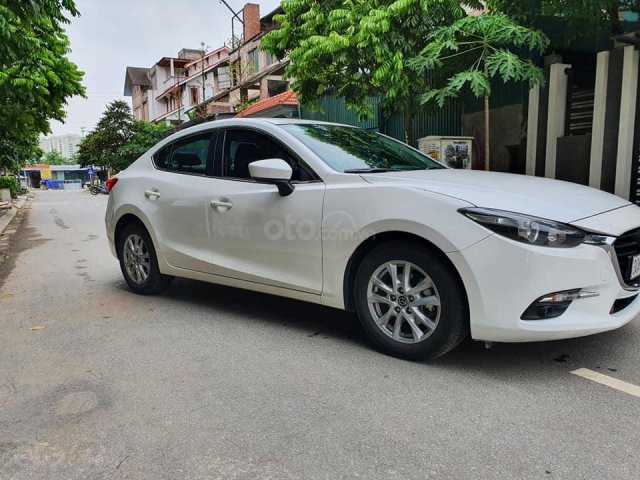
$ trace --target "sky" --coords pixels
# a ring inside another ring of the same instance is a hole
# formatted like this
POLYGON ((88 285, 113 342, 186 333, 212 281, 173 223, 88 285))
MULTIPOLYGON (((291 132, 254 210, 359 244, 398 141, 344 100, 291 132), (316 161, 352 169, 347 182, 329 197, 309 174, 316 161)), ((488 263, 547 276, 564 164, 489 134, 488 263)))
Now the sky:
MULTIPOLYGON (((87 133, 94 128, 109 101, 121 99, 130 103, 130 97, 123 97, 126 66, 150 67, 163 56, 176 56, 181 48, 199 49, 202 42, 214 49, 220 46, 231 37, 231 13, 220 0, 76 0, 76 4, 81 16, 71 19, 71 24, 66 27, 72 50, 68 57, 85 73, 84 82, 87 92, 87 99, 76 97, 69 100, 66 108, 67 116, 65 123, 51 122, 52 135, 80 134, 83 127, 87 133)), ((279 5, 279 0, 253 0, 253 4, 259 2, 261 15, 269 13, 279 5)), ((247 0, 227 0, 228 4, 237 11, 241 10, 247 0)), ((236 33, 242 26, 236 21, 236 33)))

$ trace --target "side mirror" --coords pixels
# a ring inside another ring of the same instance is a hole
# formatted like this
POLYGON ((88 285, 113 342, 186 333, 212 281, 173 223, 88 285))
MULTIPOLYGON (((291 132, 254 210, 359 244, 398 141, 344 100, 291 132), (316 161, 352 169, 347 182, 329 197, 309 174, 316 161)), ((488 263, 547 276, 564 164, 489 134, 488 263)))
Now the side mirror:
POLYGON ((253 179, 262 181, 276 185, 281 196, 288 196, 293 192, 295 187, 291 182, 292 173, 292 169, 283 159, 268 159, 255 161, 248 165, 250 174, 253 179))

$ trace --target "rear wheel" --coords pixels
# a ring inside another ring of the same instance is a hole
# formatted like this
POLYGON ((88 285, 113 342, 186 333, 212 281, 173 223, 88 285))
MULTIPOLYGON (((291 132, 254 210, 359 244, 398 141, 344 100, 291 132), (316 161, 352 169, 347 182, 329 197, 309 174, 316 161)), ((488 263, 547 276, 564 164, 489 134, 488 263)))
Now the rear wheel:
POLYGON ((465 294, 456 275, 451 271, 451 267, 438 255, 418 244, 407 242, 389 242, 376 247, 363 260, 356 275, 354 292, 356 311, 365 331, 378 349, 390 355, 417 360, 437 357, 456 347, 468 334, 468 312, 465 294))
POLYGON ((119 238, 118 249, 121 270, 128 285, 135 292, 141 294, 153 294, 161 292, 171 281, 172 277, 160 273, 156 253, 149 234, 142 225, 135 223, 126 226, 119 238))

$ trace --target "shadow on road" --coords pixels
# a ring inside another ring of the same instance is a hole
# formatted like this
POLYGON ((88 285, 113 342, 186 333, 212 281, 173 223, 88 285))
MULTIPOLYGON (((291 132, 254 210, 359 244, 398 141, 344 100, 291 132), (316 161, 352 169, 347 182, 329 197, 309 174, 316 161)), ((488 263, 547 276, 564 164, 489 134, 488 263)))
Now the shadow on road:
MULTIPOLYGON (((509 377, 516 381, 519 374, 527 375, 526 381, 531 381, 537 376, 544 377, 552 369, 564 374, 569 370, 585 366, 607 373, 616 371, 616 360, 622 351, 634 350, 637 341, 632 332, 631 325, 618 330, 588 337, 548 342, 509 344, 497 344, 488 350, 483 342, 475 342, 469 339, 452 352, 428 364, 439 369, 455 371, 479 372, 490 377, 509 377), (545 365, 550 368, 538 368, 545 365)), ((162 296, 176 301, 212 309, 225 314, 239 315, 246 321, 284 326, 310 337, 318 336, 345 341, 363 349, 373 348, 366 338, 355 314, 291 299, 192 280, 177 278, 162 296)), ((119 282, 118 288, 129 292, 124 282, 119 282)))
MULTIPOLYGON (((352 313, 309 303, 277 296, 182 278, 176 278, 161 296, 190 304, 214 309, 218 312, 239 315, 248 321, 254 321, 284 325, 292 329, 297 329, 311 337, 319 336, 340 338, 362 346, 369 346, 357 318, 352 313)), ((129 291, 127 285, 123 282, 118 284, 119 288, 129 291)))

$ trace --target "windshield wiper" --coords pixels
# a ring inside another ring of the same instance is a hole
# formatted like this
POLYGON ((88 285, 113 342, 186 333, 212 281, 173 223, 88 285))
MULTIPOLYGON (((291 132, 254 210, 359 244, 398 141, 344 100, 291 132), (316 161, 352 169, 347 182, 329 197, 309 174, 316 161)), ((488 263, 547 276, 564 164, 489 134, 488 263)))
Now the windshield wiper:
POLYGON ((344 170, 344 173, 377 173, 384 172, 397 171, 396 169, 388 168, 382 168, 376 167, 378 168, 368 168, 348 169, 344 170))

